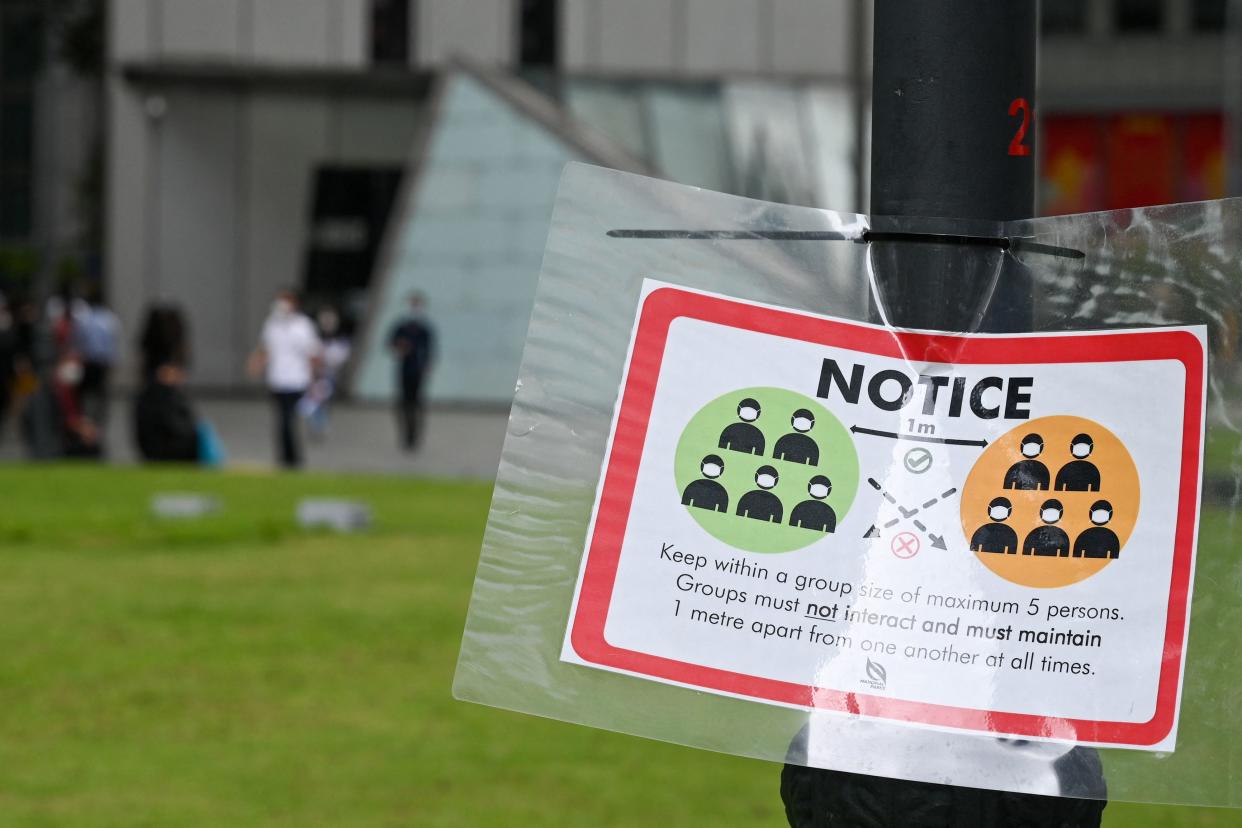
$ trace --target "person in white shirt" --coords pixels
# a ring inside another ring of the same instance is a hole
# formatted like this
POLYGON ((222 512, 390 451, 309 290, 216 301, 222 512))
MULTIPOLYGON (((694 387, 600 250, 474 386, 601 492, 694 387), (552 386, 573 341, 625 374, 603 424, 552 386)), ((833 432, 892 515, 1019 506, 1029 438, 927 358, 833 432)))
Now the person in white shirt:
POLYGON ((322 351, 322 345, 312 321, 300 311, 297 295, 292 290, 282 290, 277 296, 262 329, 259 345, 250 358, 250 373, 256 377, 262 372, 275 405, 277 446, 281 465, 287 468, 298 468, 302 463, 302 454, 297 429, 296 411, 300 400, 312 384, 322 351))

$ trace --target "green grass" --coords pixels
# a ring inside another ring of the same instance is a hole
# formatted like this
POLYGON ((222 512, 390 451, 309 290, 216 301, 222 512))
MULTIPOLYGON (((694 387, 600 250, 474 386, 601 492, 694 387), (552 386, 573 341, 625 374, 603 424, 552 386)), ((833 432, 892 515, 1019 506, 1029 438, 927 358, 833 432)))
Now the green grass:
MULTIPOLYGON (((352 477, 248 475, 54 467, 0 469, 0 826, 650 826, 783 826, 776 765, 700 752, 454 702, 450 696, 451 678, 489 497, 487 486, 352 477), (365 535, 345 537, 299 531, 291 518, 298 497, 339 493, 371 504, 377 527, 365 535), (147 514, 150 495, 163 490, 213 493, 225 504, 222 513, 196 522, 160 522, 147 514)), ((1110 805, 1109 826, 1215 826, 1242 825, 1230 812, 1110 805)))

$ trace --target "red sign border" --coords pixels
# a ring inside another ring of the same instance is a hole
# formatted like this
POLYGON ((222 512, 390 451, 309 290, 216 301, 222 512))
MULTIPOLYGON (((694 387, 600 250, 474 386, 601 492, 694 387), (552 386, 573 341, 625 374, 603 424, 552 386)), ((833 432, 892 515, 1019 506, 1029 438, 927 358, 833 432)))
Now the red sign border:
POLYGON ((686 685, 787 704, 965 730, 1103 744, 1153 746, 1166 738, 1175 725, 1193 565, 1201 454, 1205 352, 1200 339, 1185 330, 1007 337, 985 337, 903 332, 833 320, 662 286, 645 297, 636 331, 581 584, 570 640, 575 653, 586 662, 686 685), (1140 723, 1068 719, 924 703, 810 686, 733 672, 616 647, 606 641, 604 633, 648 422, 670 327, 677 318, 695 319, 741 329, 917 362, 976 364, 1075 363, 1171 359, 1182 363, 1186 371, 1181 473, 1173 565, 1156 710, 1150 721, 1140 723))

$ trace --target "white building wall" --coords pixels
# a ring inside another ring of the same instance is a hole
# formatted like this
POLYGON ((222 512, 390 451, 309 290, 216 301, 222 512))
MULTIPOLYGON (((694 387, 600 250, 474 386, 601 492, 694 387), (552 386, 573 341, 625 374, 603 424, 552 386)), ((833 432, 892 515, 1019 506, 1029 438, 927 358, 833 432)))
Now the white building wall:
POLYGON ((418 17, 415 27, 417 39, 413 56, 418 64, 425 67, 438 66, 459 55, 490 65, 509 65, 514 61, 516 9, 513 0, 420 0, 416 4, 418 17))
POLYGON ((623 0, 563 0, 561 21, 562 61, 566 70, 573 73, 708 77, 724 75, 781 74, 847 78, 854 70, 854 0, 623 0))
POLYGON ((767 67, 770 45, 766 36, 769 4, 760 0, 686 0, 686 39, 683 60, 684 69, 692 73, 715 73, 724 72, 756 73, 767 67))
POLYGON ((249 0, 253 17, 253 38, 248 51, 250 59, 257 63, 338 66, 361 66, 366 58, 369 8, 366 0, 249 0))
POLYGON ((278 64, 306 66, 362 66, 366 61, 369 30, 369 0, 111 0, 111 48, 114 59, 121 61, 158 59, 175 61, 278 64))
POLYGON ((159 299, 175 299, 191 317, 193 369, 196 377, 216 379, 229 376, 234 368, 233 302, 241 275, 239 271, 238 222, 242 204, 238 173, 241 148, 237 139, 242 113, 237 97, 178 91, 167 96, 168 113, 157 127, 156 150, 160 220, 156 242, 153 280, 159 299))
POLYGON ((159 57, 192 60, 216 59, 237 60, 242 56, 242 0, 149 0, 153 5, 150 12, 156 25, 155 46, 159 57))

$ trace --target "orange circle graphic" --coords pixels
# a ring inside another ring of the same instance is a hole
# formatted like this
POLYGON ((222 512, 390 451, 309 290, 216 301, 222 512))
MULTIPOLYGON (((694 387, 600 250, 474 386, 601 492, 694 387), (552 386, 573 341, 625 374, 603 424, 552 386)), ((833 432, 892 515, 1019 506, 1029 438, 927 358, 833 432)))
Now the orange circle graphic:
POLYGON ((1136 523, 1140 501, 1140 486, 1137 469, 1127 448, 1109 429, 1089 419, 1066 415, 1040 418, 1018 426, 987 447, 969 473, 961 497, 961 525, 969 545, 977 558, 995 574, 1018 585, 1041 588, 1058 588, 1077 583, 1096 574, 1115 560, 1125 560, 1124 547, 1136 523), (1078 442, 1080 456, 1073 455, 1071 446, 1078 442), (1029 444, 1028 455, 1023 456, 1023 444, 1029 444))

